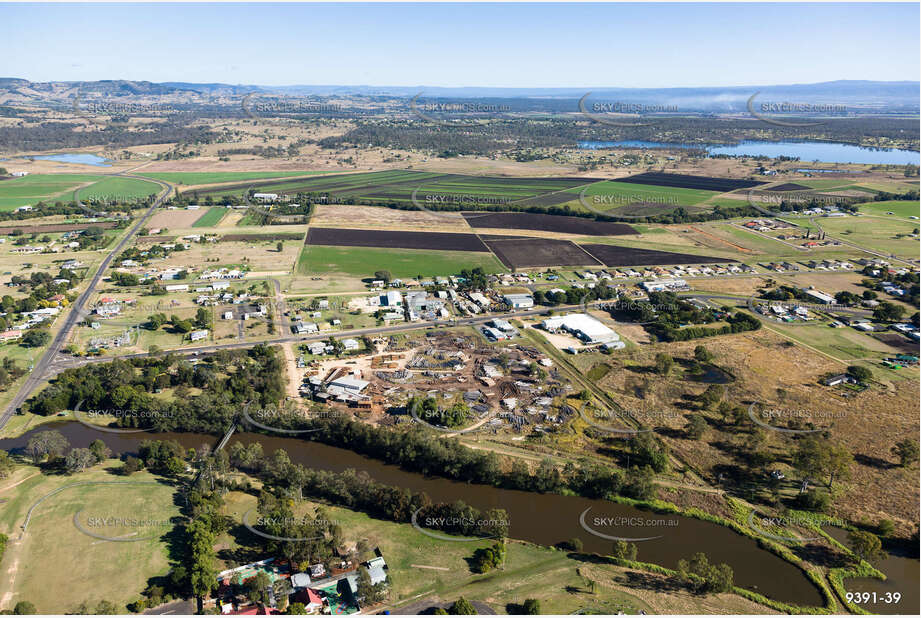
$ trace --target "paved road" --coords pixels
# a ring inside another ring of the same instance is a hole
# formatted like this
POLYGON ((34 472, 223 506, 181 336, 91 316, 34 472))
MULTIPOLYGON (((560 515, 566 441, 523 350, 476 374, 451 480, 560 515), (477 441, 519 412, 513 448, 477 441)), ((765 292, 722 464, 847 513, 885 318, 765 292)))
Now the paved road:
POLYGON ((0 416, 0 430, 4 427, 14 413, 28 397, 48 376, 48 369, 66 342, 74 325, 83 317, 86 303, 95 290, 105 271, 114 259, 124 248, 141 228, 147 219, 171 194, 173 187, 166 182, 132 175, 126 171, 110 175, 115 176, 140 179, 159 184, 164 190, 150 207, 109 254, 104 259, 89 282, 84 292, 79 295, 72 305, 63 324, 45 352, 10 403, 0 416))

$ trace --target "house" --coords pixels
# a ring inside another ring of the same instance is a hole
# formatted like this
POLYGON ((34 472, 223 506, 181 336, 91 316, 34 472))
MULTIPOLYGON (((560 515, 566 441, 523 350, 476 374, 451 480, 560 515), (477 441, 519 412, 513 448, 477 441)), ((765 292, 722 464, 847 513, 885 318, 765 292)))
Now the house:
POLYGON ((203 329, 204 330, 193 331, 190 333, 190 337, 191 341, 197 341, 205 339, 209 336, 209 330, 203 329))
POLYGON ((22 337, 22 331, 20 330, 11 329, 0 333, 0 341, 4 342, 18 339, 22 337))
POLYGON ((357 340, 353 338, 343 339, 341 343, 346 351, 358 350, 360 346, 357 340))
POLYGON ((211 284, 211 289, 216 291, 217 290, 221 290, 228 289, 230 284, 226 281, 216 281, 211 284))
POLYGON ((534 305, 533 297, 529 294, 508 294, 503 296, 505 301, 512 309, 521 309, 532 308, 534 305))
POLYGON ((833 304, 835 301, 834 297, 825 293, 816 290, 808 289, 810 290, 805 290, 805 294, 818 301, 823 304, 833 304))
POLYGON ((854 378, 849 375, 845 374, 839 374, 823 379, 822 383, 827 386, 835 386, 840 384, 847 383, 856 384, 857 382, 854 378))
POLYGON ((665 278, 663 279, 657 279, 642 282, 641 285, 647 292, 653 292, 676 291, 690 289, 685 279, 671 278, 665 278))
POLYGON ((229 320, 233 319, 233 312, 231 311, 225 311, 222 316, 224 320, 229 320))
POLYGON ((313 590, 307 587, 302 587, 294 592, 289 598, 291 602, 298 602, 303 604, 308 614, 319 614, 323 607, 323 600, 319 594, 313 590))
POLYGON ((164 287, 167 292, 176 292, 189 291, 189 284, 171 284, 164 287))
POLYGON ((278 194, 272 193, 254 193, 252 197, 257 200, 267 202, 275 202, 278 198, 278 194))
POLYGON ((401 293, 392 290, 380 295, 380 306, 385 307, 403 307, 403 298, 401 293))
POLYGON ((319 329, 317 324, 312 322, 297 322, 294 326, 294 332, 297 334, 307 334, 318 333, 319 329))

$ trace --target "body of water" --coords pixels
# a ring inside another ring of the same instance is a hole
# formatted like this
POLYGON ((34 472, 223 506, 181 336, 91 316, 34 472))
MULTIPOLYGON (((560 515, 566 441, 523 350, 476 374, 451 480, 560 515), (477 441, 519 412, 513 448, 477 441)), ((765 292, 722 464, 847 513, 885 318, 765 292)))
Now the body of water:
POLYGON ((111 167, 110 160, 93 154, 83 153, 70 153, 66 154, 36 155, 29 155, 21 158, 28 158, 40 160, 47 160, 68 163, 81 164, 102 167, 111 167))
MULTIPOLYGON (((702 550, 712 562, 729 564, 733 568, 735 584, 775 599, 806 606, 821 606, 822 598, 818 590, 797 567, 758 547, 757 542, 726 527, 705 521, 671 514, 659 514, 603 500, 501 489, 484 485, 465 483, 413 473, 343 449, 300 439, 237 432, 230 442, 260 442, 268 455, 277 449, 284 449, 293 461, 310 468, 340 472, 350 468, 365 472, 376 481, 426 493, 435 502, 452 502, 460 500, 479 509, 502 508, 509 514, 509 537, 549 546, 580 537, 587 552, 610 554, 614 541, 596 536, 583 528, 579 518, 590 508, 585 520, 589 526, 603 534, 631 538, 660 537, 636 543, 639 549, 638 559, 674 568, 679 560, 702 550), (632 518, 626 525, 610 526, 595 518, 632 518)), ((65 435, 73 447, 86 447, 95 439, 102 439, 116 454, 136 452, 140 442, 147 439, 175 440, 188 448, 195 448, 204 443, 215 445, 217 438, 206 434, 164 433, 107 434, 71 421, 44 425, 18 438, 0 440, 0 450, 22 449, 27 443, 31 433, 54 429, 65 435)))
POLYGON ((786 142, 744 141, 734 145, 702 144, 698 145, 631 140, 633 141, 589 141, 579 142, 579 147, 589 149, 624 148, 670 148, 703 149, 712 155, 726 155, 765 156, 775 158, 780 156, 797 157, 802 161, 815 161, 832 163, 885 164, 913 164, 918 165, 921 154, 910 150, 865 148, 849 144, 822 142, 786 142))

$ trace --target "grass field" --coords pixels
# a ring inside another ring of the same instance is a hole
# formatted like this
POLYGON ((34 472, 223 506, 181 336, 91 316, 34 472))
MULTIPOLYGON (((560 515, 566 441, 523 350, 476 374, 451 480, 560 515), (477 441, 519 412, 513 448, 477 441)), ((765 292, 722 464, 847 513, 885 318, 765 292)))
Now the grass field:
POLYGON ((23 177, 0 181, 0 211, 9 211, 24 205, 33 205, 41 201, 68 201, 73 197, 66 194, 81 185, 104 179, 104 176, 75 174, 36 174, 23 177))
POLYGON ((254 179, 286 178, 290 177, 307 176, 330 173, 323 171, 275 172, 270 171, 262 172, 173 172, 143 173, 144 176, 180 185, 198 185, 239 181, 254 179))
POLYGON ((868 214, 882 215, 885 216, 887 212, 893 212, 896 217, 906 218, 910 216, 919 216, 920 212, 919 203, 915 201, 885 201, 881 202, 872 202, 859 205, 859 210, 868 214))
MULTIPOLYGON (((78 192, 79 198, 84 200, 96 198, 101 199, 118 199, 123 202, 155 195, 161 191, 161 187, 154 183, 133 178, 110 177, 104 179, 78 192)), ((72 194, 68 199, 73 199, 72 194)))
POLYGON ((228 211, 230 209, 219 207, 211 207, 197 220, 193 223, 192 227, 212 227, 217 225, 221 221, 228 211))
POLYGON ((897 219, 888 220, 877 217, 870 219, 845 217, 841 218, 824 218, 817 220, 822 228, 830 235, 873 250, 917 259, 920 247, 918 238, 909 236, 913 230, 919 227, 918 222, 897 220, 897 219))
MULTIPOLYGON (((679 206, 693 206, 701 203, 719 194, 711 191, 670 187, 625 183, 613 181, 605 181, 592 184, 585 192, 586 200, 593 206, 601 210, 607 210, 625 206, 633 202, 646 202, 662 206, 662 210, 669 211, 679 206), (601 201, 605 199, 611 201, 601 201)), ((579 194, 582 189, 568 189, 569 193, 579 194)))
POLYGON ((427 276, 458 274, 462 269, 480 267, 487 273, 505 272, 505 268, 492 254, 464 251, 428 251, 403 249, 397 250, 382 248, 336 247, 312 245, 305 245, 298 260, 297 272, 301 274, 340 273, 349 277, 371 278, 376 270, 388 270, 395 277, 414 277, 419 274, 427 276))
POLYGON ((148 483, 128 485, 90 485, 68 488, 48 498, 36 508, 21 542, 14 542, 29 509, 40 497, 65 486, 86 481, 113 483, 129 480, 111 473, 118 461, 110 460, 85 472, 71 476, 61 475, 45 476, 32 466, 22 466, 0 484, 0 497, 8 499, 0 513, 0 530, 12 538, 1 563, 4 577, 0 579, 0 598, 5 609, 11 608, 16 602, 26 600, 34 603, 39 613, 68 613, 83 601, 95 606, 100 600, 108 600, 121 607, 137 598, 150 577, 165 574, 168 570, 166 534, 172 530, 171 518, 178 516, 174 488, 143 471, 132 475, 129 481, 148 483), (150 521, 148 526, 114 526, 92 527, 88 526, 90 517, 133 518, 150 521), (82 511, 79 519, 87 529, 109 538, 158 537, 134 542, 113 542, 91 537, 78 530, 73 522, 74 514, 82 511))

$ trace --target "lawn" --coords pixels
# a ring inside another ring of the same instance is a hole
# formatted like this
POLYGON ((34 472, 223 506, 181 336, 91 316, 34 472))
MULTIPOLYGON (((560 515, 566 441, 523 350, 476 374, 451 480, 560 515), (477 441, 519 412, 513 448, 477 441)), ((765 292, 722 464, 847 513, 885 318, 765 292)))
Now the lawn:
POLYGON ((465 251, 429 251, 421 250, 351 247, 336 247, 312 245, 305 245, 298 260, 297 273, 304 274, 337 273, 347 276, 365 278, 371 278, 376 270, 389 270, 392 276, 406 278, 418 275, 429 276, 458 274, 462 269, 480 267, 487 273, 505 272, 504 266, 491 254, 465 251))
POLYGON ((192 227, 212 227, 217 225, 223 218, 229 209, 220 207, 211 207, 197 220, 193 223, 192 227))
POLYGON ((137 598, 151 577, 165 574, 168 570, 166 535, 173 529, 171 519, 178 516, 174 488, 146 472, 135 473, 129 480, 111 473, 119 462, 110 460, 78 475, 43 475, 33 466, 22 466, 0 484, 0 497, 7 498, 0 513, 0 530, 12 538, 17 535, 29 509, 38 499, 55 490, 79 482, 103 482, 111 485, 87 485, 68 488, 46 499, 34 511, 22 541, 8 545, 2 564, 4 576, 0 582, 0 598, 5 598, 4 607, 9 610, 17 601, 32 601, 40 613, 58 614, 72 612, 82 601, 94 606, 101 600, 108 600, 121 607, 137 598), (145 526, 123 525, 91 526, 90 518, 132 518, 145 521, 145 526), (72 521, 76 512, 85 529, 109 538, 138 536, 137 542, 113 542, 91 537, 77 529, 72 521), (128 481, 146 484, 114 485, 128 481))
POLYGON ((226 182, 241 181, 253 179, 260 179, 283 178, 323 174, 330 173, 323 171, 305 171, 291 172, 258 171, 254 172, 176 172, 142 173, 143 176, 181 185, 199 185, 226 182))
POLYGON ((893 200, 895 201, 872 202, 859 205, 859 210, 868 214, 880 215, 885 216, 889 212, 893 212, 895 216, 905 218, 912 216, 920 216, 919 202, 915 201, 903 201, 893 200))
POLYGON ((66 195, 78 186, 96 181, 103 180, 104 176, 77 174, 36 174, 23 177, 0 181, 0 211, 9 211, 24 205, 33 205, 41 201, 52 202, 59 200, 68 201, 72 200, 72 195, 66 195))
POLYGON ((919 227, 918 222, 906 221, 895 219, 888 220, 877 217, 870 219, 847 217, 840 218, 824 218, 816 220, 829 235, 874 250, 890 254, 917 259, 920 245, 917 237, 912 238, 908 235, 919 227))
MULTIPOLYGON (((154 183, 133 178, 109 177, 79 191, 78 195, 81 200, 96 199, 116 199, 120 201, 130 201, 145 198, 151 195, 156 195, 162 190, 160 186, 154 183)), ((73 199, 72 193, 67 200, 73 199)))

